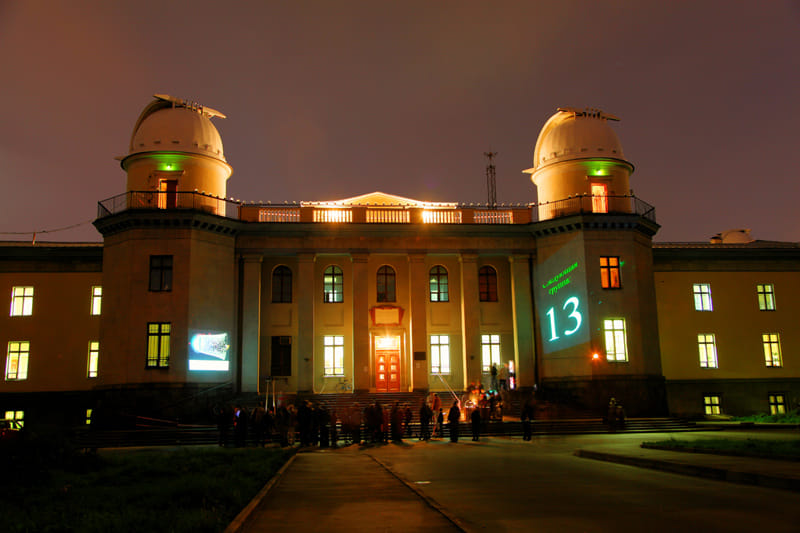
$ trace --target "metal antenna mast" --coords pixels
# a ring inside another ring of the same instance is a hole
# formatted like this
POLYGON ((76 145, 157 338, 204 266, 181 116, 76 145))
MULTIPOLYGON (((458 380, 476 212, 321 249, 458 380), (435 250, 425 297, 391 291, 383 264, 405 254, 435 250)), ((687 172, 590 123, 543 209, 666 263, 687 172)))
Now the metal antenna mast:
POLYGON ((492 159, 497 155, 497 152, 485 152, 484 154, 487 159, 486 175, 488 196, 487 201, 488 207, 493 208, 497 207, 496 190, 496 179, 495 166, 492 159))

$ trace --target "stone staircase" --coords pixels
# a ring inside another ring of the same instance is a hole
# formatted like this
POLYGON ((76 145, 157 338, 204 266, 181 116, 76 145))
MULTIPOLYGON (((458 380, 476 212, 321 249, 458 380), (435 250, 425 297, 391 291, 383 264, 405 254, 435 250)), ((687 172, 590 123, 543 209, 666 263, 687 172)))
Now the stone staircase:
MULTIPOLYGON (((79 430, 75 436, 75 442, 78 447, 87 449, 97 448, 148 446, 206 445, 218 443, 218 434, 216 426, 187 426, 177 425, 172 427, 123 430, 79 430)), ((548 420, 535 420, 532 425, 533 435, 601 434, 610 432, 608 426, 600 419, 587 419, 548 420)), ((617 433, 682 432, 705 430, 686 420, 670 418, 635 418, 626 420, 625 429, 618 429, 617 433)), ((484 423, 481 436, 496 436, 517 437, 522 435, 522 424, 518 419, 508 418, 502 421, 492 420, 484 423)), ((346 400, 325 395, 320 401, 334 408, 339 404, 343 408, 346 400)), ((418 410, 413 409, 416 418, 412 424, 412 438, 417 438, 419 433, 418 410)), ((462 437, 470 434, 470 423, 462 422, 459 427, 462 437)), ((364 395, 358 398, 360 406, 366 406, 370 395, 364 395)), ((380 394, 379 401, 387 399, 386 394, 380 394)), ((348 402, 352 401, 352 395, 346 395, 348 402)), ((412 393, 397 393, 407 395, 412 393)))

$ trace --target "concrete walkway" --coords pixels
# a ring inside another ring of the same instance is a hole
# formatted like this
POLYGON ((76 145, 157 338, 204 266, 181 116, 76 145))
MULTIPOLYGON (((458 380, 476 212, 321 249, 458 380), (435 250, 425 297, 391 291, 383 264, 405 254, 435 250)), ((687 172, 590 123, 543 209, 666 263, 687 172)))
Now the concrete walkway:
MULTIPOLYGON (((463 444, 451 445, 444 442, 418 443, 407 441, 398 447, 376 448, 352 446, 336 450, 309 450, 299 452, 227 529, 225 533, 275 531, 319 531, 330 532, 349 531, 474 531, 466 516, 459 517, 426 494, 426 485, 408 481, 393 470, 391 453, 413 458, 416 446, 430 447, 452 446, 452 450, 466 449, 463 444)), ((594 437, 581 440, 559 439, 563 454, 648 468, 673 473, 791 491, 800 491, 800 462, 648 449, 640 448, 641 438, 620 438, 600 439, 594 437)), ((501 460, 513 449, 532 445, 515 438, 489 438, 480 443, 488 459, 501 460)), ((443 502, 450 496, 442 492, 443 502)))
POLYGON ((387 532, 428 531, 433 532, 462 531, 439 510, 437 504, 396 477, 379 462, 363 451, 345 449, 296 454, 293 462, 277 482, 245 516, 240 516, 225 532, 345 532, 364 531, 387 532))

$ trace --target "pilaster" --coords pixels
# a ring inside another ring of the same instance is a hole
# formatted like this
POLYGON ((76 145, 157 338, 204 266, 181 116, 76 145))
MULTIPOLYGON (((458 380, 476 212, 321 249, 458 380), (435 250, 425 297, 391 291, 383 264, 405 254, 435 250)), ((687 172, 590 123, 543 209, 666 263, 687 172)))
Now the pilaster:
POLYGON ((242 334, 240 380, 240 391, 245 392, 258 392, 259 387, 260 331, 261 320, 260 316, 262 283, 261 278, 261 271, 262 255, 243 255, 241 257, 243 265, 242 278, 241 324, 242 334))

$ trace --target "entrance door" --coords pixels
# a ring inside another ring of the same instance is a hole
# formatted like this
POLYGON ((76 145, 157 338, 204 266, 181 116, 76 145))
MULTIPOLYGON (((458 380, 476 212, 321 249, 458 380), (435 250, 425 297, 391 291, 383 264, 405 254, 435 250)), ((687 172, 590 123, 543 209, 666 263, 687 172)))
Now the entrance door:
POLYGON ((375 337, 375 344, 376 389, 380 392, 396 392, 400 391, 400 336, 390 336, 388 337, 375 337))
POLYGON ((161 180, 160 184, 159 207, 163 209, 175 209, 177 206, 177 187, 178 183, 177 180, 161 180))
POLYGON ((608 213, 608 185, 605 183, 591 182, 592 206, 592 211, 596 213, 608 213))

